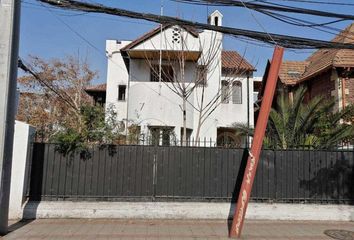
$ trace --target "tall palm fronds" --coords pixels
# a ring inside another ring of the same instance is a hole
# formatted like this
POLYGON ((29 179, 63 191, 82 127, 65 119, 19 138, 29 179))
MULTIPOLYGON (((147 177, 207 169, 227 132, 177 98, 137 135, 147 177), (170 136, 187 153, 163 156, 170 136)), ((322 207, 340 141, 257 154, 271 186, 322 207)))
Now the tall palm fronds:
MULTIPOLYGON (((328 100, 321 96, 313 98, 305 104, 304 100, 306 92, 306 88, 300 87, 295 93, 292 101, 283 93, 277 97, 276 107, 271 109, 264 142, 265 147, 277 149, 283 149, 296 148, 306 146, 313 148, 330 148, 349 140, 354 136, 354 129, 352 125, 342 120, 351 118, 353 112, 351 108, 335 113, 332 110, 335 103, 333 100, 328 100)), ((245 135, 252 135, 254 131, 241 124, 234 124, 234 126, 239 133, 245 135)))

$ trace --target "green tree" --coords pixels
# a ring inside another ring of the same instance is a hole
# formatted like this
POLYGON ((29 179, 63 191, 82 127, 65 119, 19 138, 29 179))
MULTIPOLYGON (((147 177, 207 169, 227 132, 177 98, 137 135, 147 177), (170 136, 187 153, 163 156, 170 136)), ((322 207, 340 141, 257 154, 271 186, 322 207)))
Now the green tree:
POLYGON ((80 113, 82 121, 80 126, 76 128, 72 128, 71 126, 63 126, 60 131, 52 137, 51 141, 58 144, 57 150, 66 155, 73 153, 75 151, 87 152, 89 147, 92 145, 109 145, 118 143, 123 136, 122 134, 123 128, 121 124, 117 119, 117 114, 115 110, 112 106, 108 106, 106 110, 102 106, 96 105, 85 105, 80 107, 80 113))
MULTIPOLYGON (((321 96, 313 98, 305 104, 304 100, 307 88, 301 87, 295 92, 292 102, 284 93, 277 96, 276 103, 276 107, 271 109, 264 142, 264 146, 268 148, 281 149, 287 149, 307 146, 313 148, 328 148, 335 147, 340 143, 346 142, 353 138, 354 134, 353 127, 349 120, 351 120, 353 115, 352 107, 349 107, 342 111, 333 114, 333 107, 336 103, 332 100, 328 100, 321 96)), ((247 127, 241 124, 233 124, 240 135, 253 135, 253 129, 247 129, 247 127)))

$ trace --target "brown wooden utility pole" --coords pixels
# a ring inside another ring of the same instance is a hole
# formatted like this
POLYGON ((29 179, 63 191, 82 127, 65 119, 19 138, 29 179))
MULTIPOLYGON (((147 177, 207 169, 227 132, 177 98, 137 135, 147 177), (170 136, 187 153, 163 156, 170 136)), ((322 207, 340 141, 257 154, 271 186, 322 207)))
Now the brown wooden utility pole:
POLYGON ((269 73, 267 78, 264 95, 262 101, 260 111, 255 129, 255 131, 252 145, 247 162, 241 187, 238 198, 234 216, 231 229, 229 235, 231 237, 239 238, 241 234, 245 216, 254 180, 262 146, 266 128, 272 104, 277 82, 278 77, 283 55, 284 49, 280 47, 276 46, 274 51, 269 73))

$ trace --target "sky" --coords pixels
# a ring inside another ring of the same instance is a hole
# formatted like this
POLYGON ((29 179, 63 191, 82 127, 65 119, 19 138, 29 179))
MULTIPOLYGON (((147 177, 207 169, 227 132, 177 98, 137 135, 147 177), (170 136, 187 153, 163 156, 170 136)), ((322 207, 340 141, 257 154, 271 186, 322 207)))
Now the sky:
MULTIPOLYGON (((141 20, 98 14, 76 12, 50 7, 34 0, 22 0, 20 35, 20 47, 19 56, 25 59, 30 55, 46 59, 57 58, 62 58, 69 55, 74 55, 87 58, 92 69, 98 71, 98 76, 92 84, 106 83, 107 61, 105 54, 105 43, 107 39, 126 40, 133 40, 157 26, 157 24, 141 20)), ((293 26, 279 21, 259 13, 244 8, 204 6, 192 5, 165 0, 91 0, 87 2, 102 4, 108 6, 148 13, 160 14, 161 1, 163 3, 165 15, 206 23, 208 15, 217 9, 223 14, 223 26, 254 30, 263 32, 274 33, 325 40, 330 40, 334 37, 334 33, 326 33, 309 28, 293 26)), ((248 61, 256 67, 255 76, 262 76, 267 60, 272 57, 273 47, 263 45, 224 35, 224 50, 235 50, 246 57, 248 61)), ((354 10, 354 6, 338 6, 326 4, 290 3, 286 0, 278 1, 279 2, 295 6, 333 12, 352 14, 354 10)), ((313 51, 309 50, 300 50, 286 49, 284 57, 285 60, 304 60, 313 51)), ((301 19, 309 21, 326 22, 332 20, 329 19, 300 15, 301 19)), ((351 24, 350 20, 333 24, 330 26, 342 29, 351 24)), ((329 2, 352 3, 352 0, 322 0, 322 2, 329 2)))

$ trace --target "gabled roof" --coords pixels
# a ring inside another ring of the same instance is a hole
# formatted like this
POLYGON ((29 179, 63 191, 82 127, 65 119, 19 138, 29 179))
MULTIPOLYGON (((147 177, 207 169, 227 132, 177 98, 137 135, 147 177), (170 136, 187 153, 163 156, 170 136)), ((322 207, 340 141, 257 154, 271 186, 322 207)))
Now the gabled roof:
MULTIPOLYGON (((158 34, 161 32, 161 27, 159 26, 155 28, 141 36, 133 41, 129 44, 122 48, 121 51, 126 51, 133 48, 141 43, 158 34)), ((199 34, 198 30, 191 27, 187 27, 183 26, 182 28, 186 30, 188 32, 195 37, 198 37, 199 34)), ((171 24, 166 24, 162 26, 162 31, 172 26, 171 24)))
MULTIPOLYGON (((222 51, 222 69, 225 71, 232 71, 236 70, 241 71, 256 71, 256 70, 246 59, 242 57, 235 51, 222 51)), ((148 32, 130 43, 121 49, 122 52, 126 54, 127 51, 134 48, 134 47, 160 33, 161 31, 161 27, 159 26, 154 29, 148 32)), ((195 37, 199 37, 199 33, 197 29, 190 27, 186 27, 184 26, 183 28, 195 37)), ((167 24, 162 26, 163 30, 164 30, 172 26, 174 26, 170 24, 167 24)))
POLYGON ((256 69, 244 58, 237 53, 239 52, 233 51, 222 51, 221 57, 222 63, 222 70, 227 71, 233 70, 244 71, 256 71, 256 69))
MULTIPOLYGON (((346 49, 320 49, 315 52, 303 62, 289 61, 283 63, 282 65, 283 71, 281 70, 280 78, 283 83, 288 84, 295 84, 304 81, 321 73, 333 67, 354 67, 354 50, 346 49), (286 74, 286 70, 290 68, 294 68, 300 71, 303 70, 303 72, 297 78, 293 76, 293 78, 286 74)), ((342 31, 333 39, 331 40, 332 42, 347 43, 354 43, 354 23, 352 23, 342 31)))
MULTIPOLYGON (((317 73, 327 69, 331 67, 345 67, 354 66, 354 50, 346 49, 322 49, 317 51, 308 58, 309 65, 302 77, 301 80, 305 80, 311 77, 317 73)), ((332 42, 347 43, 354 43, 354 23, 352 23, 333 39, 332 42)))

